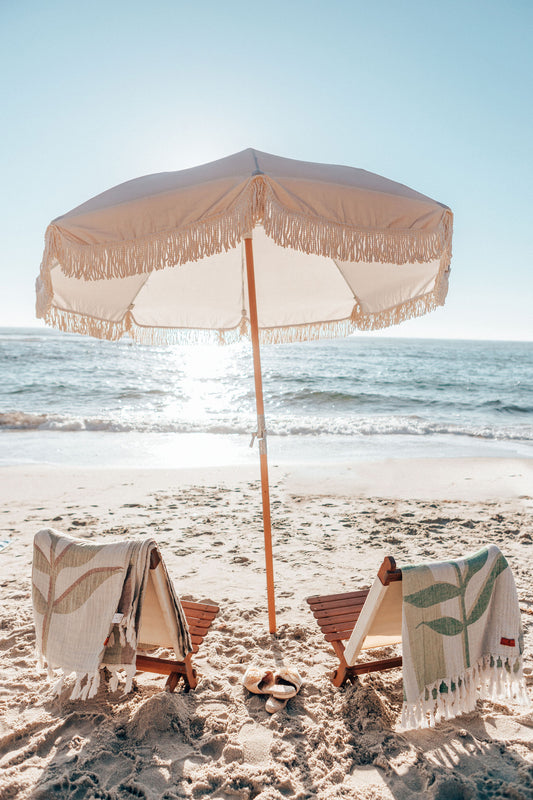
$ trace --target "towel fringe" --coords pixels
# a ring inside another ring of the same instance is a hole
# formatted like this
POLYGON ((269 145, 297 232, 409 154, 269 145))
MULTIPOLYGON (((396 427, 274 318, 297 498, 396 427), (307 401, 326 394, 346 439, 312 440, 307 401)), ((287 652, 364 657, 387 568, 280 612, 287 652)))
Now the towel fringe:
POLYGON ((53 696, 58 696, 60 695, 64 685, 65 675, 62 673, 59 679, 53 686, 51 691, 53 696))
POLYGON ((124 694, 128 694, 132 690, 133 680, 135 675, 136 669, 136 664, 131 664, 129 665, 124 665, 123 669, 126 674, 126 680, 124 688, 124 694))
POLYGON ((423 698, 415 703, 404 702, 402 707, 401 729, 433 727, 437 723, 474 710, 478 699, 487 699, 492 701, 505 700, 530 708, 531 704, 527 692, 523 673, 521 656, 507 658, 484 656, 460 676, 438 680, 426 687, 422 694, 423 698))
POLYGON ((78 699, 81 695, 81 685, 82 681, 86 674, 80 673, 76 673, 76 679, 74 687, 69 699, 73 700, 78 699))

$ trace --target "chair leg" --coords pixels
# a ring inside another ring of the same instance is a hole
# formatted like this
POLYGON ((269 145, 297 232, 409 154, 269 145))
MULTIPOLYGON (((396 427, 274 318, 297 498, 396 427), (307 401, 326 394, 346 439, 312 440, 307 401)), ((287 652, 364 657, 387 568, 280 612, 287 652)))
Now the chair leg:
POLYGON ((338 687, 342 686, 348 678, 348 674, 349 668, 344 656, 344 647, 341 641, 336 642, 332 642, 333 647, 337 656, 339 659, 339 665, 332 675, 331 679, 334 685, 338 687))
POLYGON ((347 678, 347 667, 341 664, 332 674, 331 678, 332 682, 336 687, 340 687, 346 682, 347 678))
POLYGON ((165 690, 171 693, 175 690, 179 682, 181 677, 184 677, 177 672, 173 672, 169 674, 169 675, 165 684, 165 690))
POLYGON ((185 680, 185 687, 184 691, 187 692, 191 689, 194 689, 198 684, 196 670, 193 668, 192 663, 191 652, 185 658, 185 670, 186 670, 184 678, 185 680))

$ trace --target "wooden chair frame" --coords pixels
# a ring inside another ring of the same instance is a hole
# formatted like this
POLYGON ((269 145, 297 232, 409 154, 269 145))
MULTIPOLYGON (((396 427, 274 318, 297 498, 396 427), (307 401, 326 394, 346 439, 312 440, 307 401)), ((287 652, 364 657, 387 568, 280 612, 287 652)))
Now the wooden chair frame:
MULTIPOLYGON (((334 685, 340 687, 346 682, 361 674, 400 667, 402 663, 402 656, 385 659, 360 663, 350 666, 345 657, 345 642, 349 639, 360 616, 370 589, 330 595, 308 597, 307 601, 327 641, 331 643, 340 663, 331 678, 334 685)), ((396 567, 395 559, 388 555, 382 563, 377 576, 383 586, 388 586, 390 583, 403 580, 401 570, 396 567)))
MULTIPOLYGON (((196 653, 209 630, 212 623, 219 611, 219 607, 211 604, 182 600, 181 604, 187 621, 193 648, 193 652, 186 655, 184 661, 154 657, 138 652, 136 659, 136 667, 138 671, 144 671, 161 674, 168 675, 165 687, 168 691, 173 692, 181 679, 183 679, 185 693, 197 686, 197 674, 192 663, 192 655, 196 653)), ((151 552, 150 569, 154 571, 162 559, 157 549, 151 552)))

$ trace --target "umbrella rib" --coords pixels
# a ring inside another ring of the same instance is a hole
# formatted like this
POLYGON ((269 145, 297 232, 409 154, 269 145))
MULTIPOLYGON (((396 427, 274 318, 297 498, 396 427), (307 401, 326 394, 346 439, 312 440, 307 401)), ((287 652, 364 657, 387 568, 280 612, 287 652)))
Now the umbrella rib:
POLYGON ((352 318, 355 307, 361 309, 361 304, 359 299, 352 288, 349 284, 345 276, 339 266, 336 259, 332 257, 332 260, 337 270, 345 284, 349 290, 354 300, 354 309, 353 308, 349 319, 352 318))
POLYGON ((146 273, 145 278, 132 298, 128 307, 122 318, 123 320, 129 312, 133 319, 133 314, 132 312, 133 306, 141 291, 144 287, 153 270, 148 273, 146 273))

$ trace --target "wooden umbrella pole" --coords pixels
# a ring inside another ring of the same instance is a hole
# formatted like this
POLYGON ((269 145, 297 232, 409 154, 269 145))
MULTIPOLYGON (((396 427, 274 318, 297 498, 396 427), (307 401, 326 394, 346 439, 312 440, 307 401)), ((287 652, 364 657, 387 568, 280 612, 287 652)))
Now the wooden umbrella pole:
POLYGON ((266 435, 260 354, 257 310, 253 254, 252 239, 252 234, 245 235, 245 250, 252 346, 253 353, 255 388, 258 427, 257 436, 259 447, 262 494, 263 520, 267 586, 267 594, 269 625, 270 633, 276 633, 276 622, 272 544, 270 502, 266 435))

